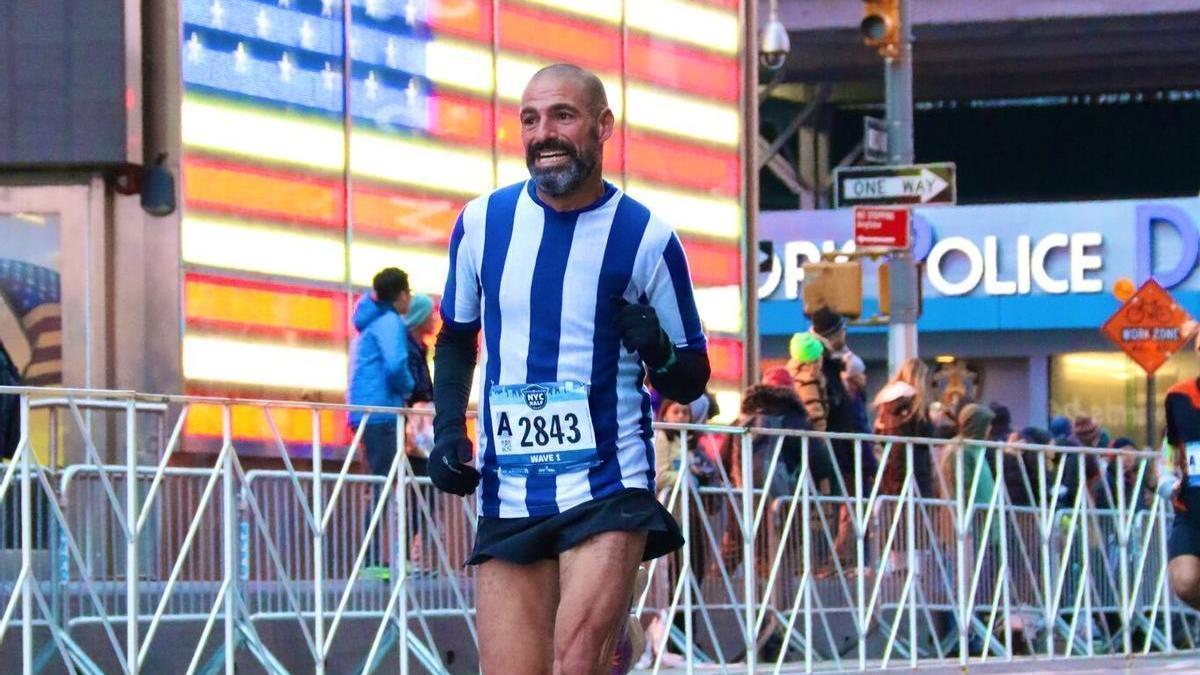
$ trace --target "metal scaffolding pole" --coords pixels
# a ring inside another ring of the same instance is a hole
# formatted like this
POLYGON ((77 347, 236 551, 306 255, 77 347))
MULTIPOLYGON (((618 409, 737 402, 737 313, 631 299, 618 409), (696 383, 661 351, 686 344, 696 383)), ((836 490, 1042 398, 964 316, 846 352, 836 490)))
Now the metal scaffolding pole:
MULTIPOLYGON (((915 158, 913 135, 913 76, 912 61, 911 0, 899 0, 900 42, 898 51, 885 59, 886 114, 889 129, 888 140, 889 163, 893 165, 911 165, 915 158)), ((918 268, 910 250, 893 254, 889 267, 891 294, 891 307, 888 329, 888 355, 889 371, 894 373, 906 359, 918 357, 917 313, 918 307, 918 268)))

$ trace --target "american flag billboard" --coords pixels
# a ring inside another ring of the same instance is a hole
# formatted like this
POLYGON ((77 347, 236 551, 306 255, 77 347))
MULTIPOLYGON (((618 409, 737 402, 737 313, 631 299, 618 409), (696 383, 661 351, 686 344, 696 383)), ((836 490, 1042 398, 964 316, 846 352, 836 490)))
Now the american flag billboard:
MULTIPOLYGON (((343 401, 347 380, 348 306, 381 267, 396 266, 408 271, 415 291, 438 296, 446 279, 446 243, 458 211, 472 197, 527 178, 516 110, 525 82, 542 65, 566 60, 595 71, 604 81, 620 132, 605 147, 605 176, 674 224, 683 239, 698 290, 698 302, 709 336, 715 388, 732 407, 741 374, 740 238, 742 230, 739 0, 350 0, 348 31, 341 0, 181 0, 183 179, 182 263, 185 271, 183 371, 189 393, 343 401)), ((273 421, 286 442, 306 443, 313 427, 309 416, 279 412, 273 421)), ((261 411, 234 411, 234 435, 251 440, 271 437, 261 411)), ((216 438, 221 430, 217 410, 195 409, 186 429, 193 438, 216 438)), ((344 421, 331 414, 322 421, 322 435, 332 448, 348 441, 344 421)))

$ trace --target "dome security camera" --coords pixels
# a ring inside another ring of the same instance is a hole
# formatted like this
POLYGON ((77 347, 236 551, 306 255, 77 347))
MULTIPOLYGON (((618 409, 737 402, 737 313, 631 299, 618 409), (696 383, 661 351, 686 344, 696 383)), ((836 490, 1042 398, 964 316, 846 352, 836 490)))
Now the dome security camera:
POLYGON ((772 70, 777 70, 783 66, 790 50, 790 40, 786 28, 779 20, 774 11, 770 18, 764 25, 761 32, 759 42, 759 60, 763 67, 772 70))

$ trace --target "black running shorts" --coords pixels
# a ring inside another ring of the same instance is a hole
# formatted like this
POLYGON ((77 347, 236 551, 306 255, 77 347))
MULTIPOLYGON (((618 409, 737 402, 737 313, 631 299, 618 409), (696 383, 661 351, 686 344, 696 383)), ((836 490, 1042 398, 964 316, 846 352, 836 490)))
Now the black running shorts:
POLYGON ((1177 513, 1170 528, 1168 540, 1168 558, 1172 559, 1182 555, 1188 555, 1200 557, 1200 524, 1191 518, 1177 513))
POLYGON ((617 494, 582 504, 556 515, 522 518, 498 518, 481 516, 478 521, 475 545, 467 565, 477 565, 496 558, 519 564, 529 564, 544 559, 554 559, 591 536, 605 531, 646 531, 648 535, 643 560, 651 560, 678 549, 685 543, 677 522, 649 490, 626 488, 617 494))

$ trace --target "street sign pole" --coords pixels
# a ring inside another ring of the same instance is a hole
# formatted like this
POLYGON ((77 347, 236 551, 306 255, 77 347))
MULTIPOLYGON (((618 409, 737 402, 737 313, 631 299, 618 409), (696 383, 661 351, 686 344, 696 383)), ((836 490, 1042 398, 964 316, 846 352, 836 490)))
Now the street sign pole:
POLYGON ((1145 424, 1147 445, 1156 445, 1156 426, 1157 400, 1155 374, 1170 358, 1187 344, 1194 334, 1196 323, 1183 307, 1152 278, 1145 283, 1102 325, 1101 332, 1119 347, 1146 372, 1146 395, 1145 424))
POLYGON ((1156 415, 1157 411, 1155 373, 1148 373, 1146 376, 1146 430, 1147 446, 1153 449, 1157 449, 1158 445, 1157 441, 1155 437, 1156 415))
MULTIPOLYGON (((886 109, 888 126, 888 146, 891 165, 914 164, 915 156, 913 138, 913 97, 911 3, 915 0, 899 0, 900 46, 897 54, 885 60, 886 109)), ((894 374, 905 360, 918 356, 918 339, 916 322, 918 310, 918 271, 916 262, 910 249, 892 255, 890 268, 891 304, 888 332, 888 360, 889 372, 894 374)))

